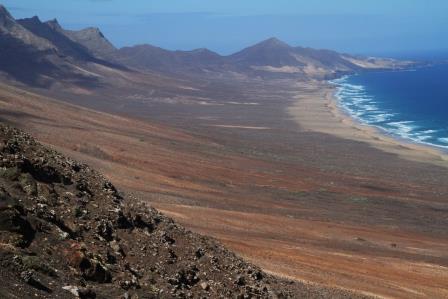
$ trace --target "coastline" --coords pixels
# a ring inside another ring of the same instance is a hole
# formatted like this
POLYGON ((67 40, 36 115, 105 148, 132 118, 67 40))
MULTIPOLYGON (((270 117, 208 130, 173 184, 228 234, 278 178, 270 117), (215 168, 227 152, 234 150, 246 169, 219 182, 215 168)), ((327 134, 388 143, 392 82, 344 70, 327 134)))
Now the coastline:
POLYGON ((408 160, 429 163, 439 166, 448 167, 448 152, 429 145, 420 144, 402 139, 401 138, 388 135, 379 128, 366 124, 362 123, 353 117, 339 105, 339 101, 336 96, 337 88, 328 82, 317 81, 309 83, 297 83, 299 90, 299 94, 295 97, 296 101, 292 106, 288 108, 288 112, 304 131, 311 131, 324 133, 346 139, 367 143, 376 148, 385 152, 397 155, 408 160))

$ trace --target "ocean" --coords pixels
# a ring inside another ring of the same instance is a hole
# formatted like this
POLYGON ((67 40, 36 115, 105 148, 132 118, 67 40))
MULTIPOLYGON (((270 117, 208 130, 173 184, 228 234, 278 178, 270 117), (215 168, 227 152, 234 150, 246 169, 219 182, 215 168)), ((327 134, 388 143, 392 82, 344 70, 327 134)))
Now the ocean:
POLYGON ((413 142, 432 146, 448 150, 448 63, 433 66, 403 71, 383 71, 362 73, 350 76, 346 76, 332 81, 337 87, 336 95, 342 108, 360 122, 379 128, 389 135, 413 142))

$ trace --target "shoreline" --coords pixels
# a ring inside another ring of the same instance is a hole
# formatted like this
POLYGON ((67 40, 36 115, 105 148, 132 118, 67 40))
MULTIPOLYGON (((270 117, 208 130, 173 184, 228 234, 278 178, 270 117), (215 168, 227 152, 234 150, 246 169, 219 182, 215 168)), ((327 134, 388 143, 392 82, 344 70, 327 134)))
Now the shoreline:
POLYGON ((295 104, 287 109, 289 113, 299 125, 302 130, 325 133, 342 138, 367 143, 380 150, 388 153, 395 154, 401 157, 413 161, 424 162, 444 167, 448 167, 448 153, 445 151, 434 146, 420 144, 397 137, 389 135, 380 128, 363 123, 352 116, 340 106, 338 98, 336 97, 337 87, 328 82, 319 82, 305 83, 301 82, 297 83, 301 94, 297 95, 295 104))
MULTIPOLYGON (((413 139, 409 137, 401 136, 392 132, 385 128, 380 125, 370 124, 366 122, 360 117, 353 115, 350 110, 345 107, 338 93, 341 90, 340 85, 336 80, 344 80, 358 74, 352 74, 350 75, 345 75, 341 77, 334 79, 326 81, 330 86, 336 86, 334 96, 336 104, 339 110, 346 114, 346 116, 354 120, 358 125, 362 125, 370 127, 377 129, 379 134, 384 135, 391 138, 396 140, 401 143, 404 143, 408 145, 414 145, 428 147, 435 150, 440 152, 443 155, 448 155, 448 146, 440 145, 428 142, 421 141, 413 139)), ((414 69, 403 69, 405 70, 400 70, 386 71, 389 72, 405 72, 414 71, 414 69)), ((432 66, 424 66, 423 68, 429 68, 432 66)), ((401 120, 398 122, 406 122, 408 121, 401 120)))

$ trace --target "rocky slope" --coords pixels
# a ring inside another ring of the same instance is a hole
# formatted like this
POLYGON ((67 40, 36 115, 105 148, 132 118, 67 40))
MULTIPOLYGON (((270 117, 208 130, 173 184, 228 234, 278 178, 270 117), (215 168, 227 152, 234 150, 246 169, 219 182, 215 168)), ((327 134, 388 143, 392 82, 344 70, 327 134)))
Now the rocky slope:
POLYGON ((106 58, 110 56, 110 54, 116 51, 116 48, 112 44, 103 34, 100 29, 92 27, 77 31, 65 30, 59 26, 61 32, 74 41, 85 47, 94 55, 100 58, 106 58))
POLYGON ((15 129, 0 124, 0 277, 2 284, 0 291, 0 298, 231 298, 336 298, 359 297, 347 292, 290 282, 272 277, 234 255, 214 241, 187 231, 152 208, 133 199, 124 199, 111 183, 87 166, 78 163, 44 147, 27 135, 15 129))
POLYGON ((63 33, 62 29, 59 25, 56 20, 49 22, 41 22, 39 18, 36 16, 31 18, 17 20, 17 23, 21 25, 36 36, 46 40, 54 45, 54 47, 58 49, 59 54, 77 59, 86 60, 93 60, 93 56, 86 48, 79 44, 73 41, 65 35, 63 33))
POLYGON ((35 35, 16 22, 15 20, 1 4, 0 7, 0 73, 3 72, 17 80, 30 84, 38 81, 35 74, 48 74, 55 71, 55 67, 50 61, 56 57, 56 48, 48 40, 39 37, 35 35))
POLYGON ((8 36, 17 40, 21 42, 24 46, 26 45, 33 46, 37 50, 43 51, 48 50, 54 50, 54 46, 47 40, 34 35, 19 24, 16 21, 7 10, 4 6, 0 4, 0 37, 8 36))

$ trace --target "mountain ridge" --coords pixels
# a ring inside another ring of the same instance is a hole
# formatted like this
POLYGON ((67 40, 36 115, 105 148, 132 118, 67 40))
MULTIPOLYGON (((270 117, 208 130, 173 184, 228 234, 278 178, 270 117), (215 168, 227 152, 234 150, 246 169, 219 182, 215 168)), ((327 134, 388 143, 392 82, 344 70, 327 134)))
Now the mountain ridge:
POLYGON ((342 54, 331 50, 300 47, 294 47, 274 37, 272 37, 229 55, 221 55, 206 48, 187 51, 176 50, 172 51, 148 44, 144 44, 120 48, 113 54, 112 59, 118 62, 143 71, 147 70, 171 73, 179 73, 194 72, 206 74, 231 72, 244 74, 255 77, 259 76, 271 78, 290 77, 322 79, 334 77, 344 73, 350 73, 358 71, 383 68, 388 69, 407 67, 411 62, 404 62, 379 58, 373 63, 368 63, 368 58, 358 57, 347 54, 342 54))
POLYGON ((45 22, 41 22, 39 18, 36 15, 35 17, 22 19, 17 20, 18 23, 28 30, 34 34, 51 42, 57 48, 59 53, 64 55, 79 59, 91 60, 95 57, 89 53, 88 49, 70 39, 58 29, 58 27, 52 23, 45 22))
POLYGON ((114 69, 124 69, 131 68, 140 72, 149 72, 167 75, 220 77, 227 76, 243 76, 247 78, 292 78, 304 80, 323 80, 362 70, 379 69, 392 69, 406 67, 408 63, 382 59, 375 60, 338 53, 334 51, 299 47, 293 47, 275 37, 270 38, 230 55, 224 56, 205 48, 196 49, 188 51, 172 51, 148 44, 139 45, 117 49, 104 35, 99 28, 91 27, 76 31, 64 29, 56 19, 43 22, 37 17, 15 20, 4 6, 0 10, 0 31, 3 43, 9 51, 3 50, 0 56, 7 65, 0 65, 0 69, 13 76, 29 83, 43 80, 49 84, 53 81, 71 77, 78 81, 84 81, 87 85, 89 80, 99 76, 91 74, 101 72, 94 64, 98 64, 114 69), (22 60, 28 60, 30 74, 26 74, 19 68, 14 68, 14 64, 8 65, 9 61, 19 62, 22 60), (30 56, 30 52, 37 53, 30 56))

